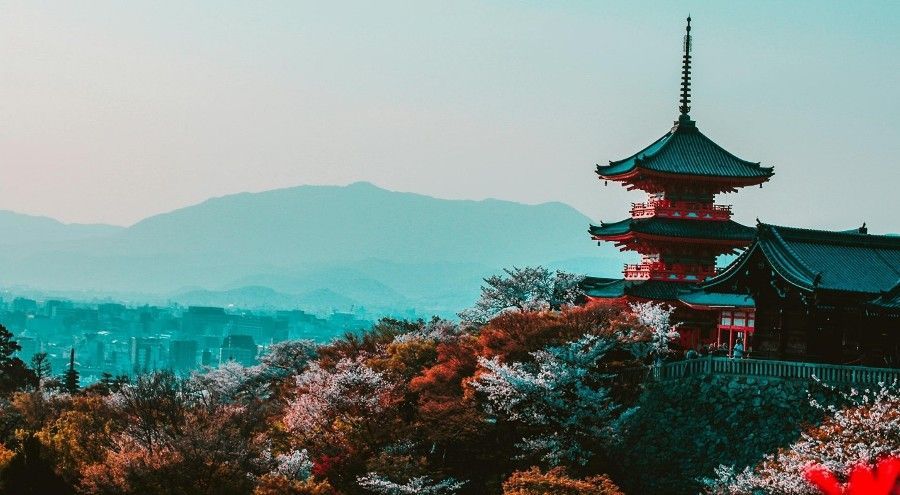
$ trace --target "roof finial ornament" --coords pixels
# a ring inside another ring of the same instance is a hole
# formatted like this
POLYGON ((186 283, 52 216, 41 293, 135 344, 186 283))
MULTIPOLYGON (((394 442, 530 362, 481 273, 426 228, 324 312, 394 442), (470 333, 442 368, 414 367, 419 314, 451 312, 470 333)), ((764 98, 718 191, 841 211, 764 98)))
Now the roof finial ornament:
POLYGON ((690 32, 691 30, 691 18, 689 14, 687 18, 686 33, 684 37, 684 42, 683 46, 684 50, 681 89, 680 104, 679 108, 680 112, 680 120, 689 120, 690 102, 690 82, 691 69, 690 65, 691 61, 691 43, 692 41, 690 32))

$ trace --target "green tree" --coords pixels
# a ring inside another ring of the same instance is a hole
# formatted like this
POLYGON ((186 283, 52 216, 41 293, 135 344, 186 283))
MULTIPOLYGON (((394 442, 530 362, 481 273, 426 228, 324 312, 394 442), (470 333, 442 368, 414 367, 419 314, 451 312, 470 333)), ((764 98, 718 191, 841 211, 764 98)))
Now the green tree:
POLYGON ((36 376, 37 386, 41 388, 44 379, 50 377, 52 373, 52 368, 46 352, 40 352, 31 357, 31 369, 36 376))
POLYGON ((22 360, 14 355, 22 348, 13 338, 13 334, 0 324, 0 395, 4 395, 14 391, 35 383, 36 377, 33 371, 29 369, 22 360))

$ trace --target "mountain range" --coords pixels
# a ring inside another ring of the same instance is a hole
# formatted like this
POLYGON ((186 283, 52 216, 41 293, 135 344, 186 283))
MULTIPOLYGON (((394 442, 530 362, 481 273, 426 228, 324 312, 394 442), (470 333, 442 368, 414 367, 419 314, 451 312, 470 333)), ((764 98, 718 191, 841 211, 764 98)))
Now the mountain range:
POLYGON ((228 195, 151 217, 130 226, 64 224, 51 219, 0 211, 0 285, 69 293, 147 298, 193 304, 283 308, 296 307, 317 311, 346 310, 353 306, 388 315, 411 310, 421 314, 451 314, 472 303, 477 296, 482 278, 503 268, 538 264, 564 270, 612 275, 620 271, 623 256, 611 248, 598 248, 585 234, 590 219, 565 203, 531 205, 491 199, 479 201, 439 199, 418 194, 387 191, 365 182, 343 186, 303 186, 262 192, 228 195))

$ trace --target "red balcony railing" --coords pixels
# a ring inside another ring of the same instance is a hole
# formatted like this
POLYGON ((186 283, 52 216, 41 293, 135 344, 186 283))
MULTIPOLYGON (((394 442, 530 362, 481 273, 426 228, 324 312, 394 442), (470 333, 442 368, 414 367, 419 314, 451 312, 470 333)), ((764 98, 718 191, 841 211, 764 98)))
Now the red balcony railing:
POLYGON ((625 266, 624 274, 626 279, 633 280, 655 280, 672 281, 699 282, 716 275, 717 271, 714 266, 678 264, 668 264, 660 262, 650 262, 652 263, 630 264, 625 266))
POLYGON ((631 214, 633 218, 647 218, 651 217, 704 220, 729 220, 731 216, 731 205, 718 205, 710 203, 703 203, 679 201, 659 200, 643 203, 632 203, 631 214))

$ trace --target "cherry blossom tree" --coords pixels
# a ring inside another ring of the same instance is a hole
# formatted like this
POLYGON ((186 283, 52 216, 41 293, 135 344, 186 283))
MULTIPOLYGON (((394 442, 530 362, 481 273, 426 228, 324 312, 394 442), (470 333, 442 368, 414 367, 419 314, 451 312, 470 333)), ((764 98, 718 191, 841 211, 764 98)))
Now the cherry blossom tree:
POLYGON ((581 294, 578 286, 584 277, 559 271, 553 272, 542 266, 521 268, 505 269, 505 275, 497 275, 484 279, 485 284, 480 298, 473 307, 458 314, 463 322, 470 325, 482 325, 495 316, 505 311, 536 311, 552 309, 557 310, 564 306, 573 304, 581 294))
POLYGON ((275 457, 276 466, 275 471, 288 479, 302 481, 308 479, 312 472, 313 464, 307 451, 303 450, 295 450, 286 454, 280 454, 275 457))
POLYGON ((305 436, 320 437, 324 440, 338 441, 343 436, 341 428, 334 425, 350 425, 361 424, 374 419, 386 410, 389 405, 393 385, 380 373, 367 366, 362 358, 355 359, 342 359, 331 369, 324 368, 317 363, 313 363, 308 370, 296 377, 297 394, 288 404, 284 418, 284 422, 288 429, 305 436))
POLYGON ((674 307, 665 304, 649 301, 647 302, 630 304, 631 311, 637 317, 638 323, 650 329, 651 333, 649 340, 633 348, 640 349, 640 352, 660 360, 670 353, 670 344, 680 337, 676 329, 678 325, 672 323, 672 316, 675 311, 674 307))
POLYGON ((554 466, 569 462, 584 464, 592 457, 594 445, 611 435, 610 424, 619 406, 609 396, 608 376, 600 372, 600 361, 616 344, 615 340, 593 335, 586 335, 576 341, 531 353, 534 362, 518 362, 504 363, 496 358, 490 359, 480 358, 479 363, 486 371, 473 382, 473 387, 484 396, 487 412, 508 421, 535 428, 537 432, 527 436, 520 445, 527 455, 538 455, 547 463, 554 466))
POLYGON ((361 487, 373 493, 381 495, 451 495, 455 493, 465 485, 465 481, 460 481, 450 478, 436 481, 427 476, 414 477, 404 482, 396 482, 375 473, 369 473, 358 478, 358 482, 361 487))

